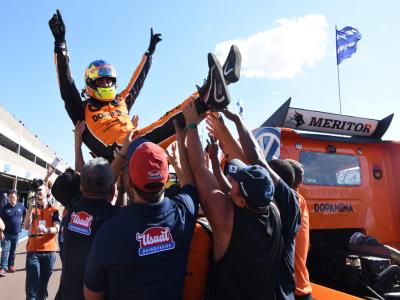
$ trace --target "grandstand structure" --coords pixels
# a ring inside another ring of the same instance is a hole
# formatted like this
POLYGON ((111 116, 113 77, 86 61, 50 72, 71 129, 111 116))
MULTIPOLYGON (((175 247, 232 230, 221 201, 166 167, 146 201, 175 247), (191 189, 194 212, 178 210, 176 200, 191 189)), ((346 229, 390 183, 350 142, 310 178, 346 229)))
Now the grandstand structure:
POLYGON ((0 194, 10 189, 17 189, 19 195, 19 199, 27 199, 31 181, 35 178, 44 178, 46 174, 48 165, 52 163, 56 158, 60 161, 56 168, 55 173, 51 179, 54 180, 56 176, 65 170, 69 166, 63 160, 34 134, 28 130, 22 121, 17 120, 16 118, 0 106, 0 194))

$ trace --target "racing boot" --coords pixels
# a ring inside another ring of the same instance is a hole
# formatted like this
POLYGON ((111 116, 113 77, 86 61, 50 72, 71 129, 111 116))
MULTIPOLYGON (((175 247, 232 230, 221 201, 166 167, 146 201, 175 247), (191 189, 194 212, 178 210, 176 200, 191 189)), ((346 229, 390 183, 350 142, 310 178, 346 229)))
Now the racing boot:
POLYGON ((234 83, 238 81, 240 77, 241 61, 241 55, 239 49, 236 45, 232 45, 229 52, 225 62, 223 66, 223 72, 226 84, 228 85, 232 83, 234 83))
POLYGON ((202 87, 197 86, 199 94, 199 98, 195 100, 197 110, 199 114, 203 113, 211 109, 214 110, 220 110, 228 106, 230 102, 229 92, 226 85, 225 80, 221 66, 217 58, 213 53, 208 53, 208 59, 209 71, 208 76, 204 83, 202 87))

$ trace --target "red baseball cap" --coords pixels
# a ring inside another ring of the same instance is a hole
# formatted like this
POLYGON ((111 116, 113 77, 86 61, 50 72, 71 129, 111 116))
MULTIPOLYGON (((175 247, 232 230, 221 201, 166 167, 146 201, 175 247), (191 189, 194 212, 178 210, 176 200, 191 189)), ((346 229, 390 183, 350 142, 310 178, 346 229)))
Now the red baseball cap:
POLYGON ((160 190, 160 187, 152 188, 147 185, 154 183, 161 183, 163 186, 168 180, 169 176, 168 161, 164 150, 158 145, 148 141, 143 142, 138 145, 135 141, 131 144, 137 144, 132 146, 135 148, 132 152, 128 150, 129 164, 129 176, 133 184, 139 189, 145 192, 156 192, 160 190))

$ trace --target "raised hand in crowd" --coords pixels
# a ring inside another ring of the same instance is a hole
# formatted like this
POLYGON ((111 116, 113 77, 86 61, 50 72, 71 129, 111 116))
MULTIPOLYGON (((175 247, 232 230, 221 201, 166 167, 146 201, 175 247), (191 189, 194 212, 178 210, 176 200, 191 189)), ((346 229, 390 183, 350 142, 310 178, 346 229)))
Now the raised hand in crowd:
POLYGON ((82 150, 83 137, 83 133, 86 128, 86 124, 85 121, 77 121, 75 125, 75 127, 73 131, 74 133, 75 153, 75 170, 80 173, 85 163, 84 160, 82 150))
POLYGON ((237 158, 243 160, 241 161, 246 161, 243 152, 239 143, 232 135, 228 128, 224 122, 221 114, 217 113, 212 113, 207 116, 206 122, 206 127, 209 132, 218 140, 224 145, 223 151, 225 156, 231 159, 237 158))
POLYGON ((129 132, 125 138, 122 146, 121 149, 116 149, 114 152, 115 159, 112 161, 111 166, 112 171, 114 178, 114 183, 116 183, 118 179, 122 169, 123 168, 126 161, 129 145, 138 137, 133 134, 137 131, 134 129, 129 132))
MULTIPOLYGON (((194 180, 191 168, 190 167, 188 155, 187 150, 187 148, 185 144, 186 134, 186 129, 182 129, 180 128, 177 120, 174 120, 173 124, 174 124, 176 140, 177 144, 178 151, 179 163, 181 167, 181 177, 179 178, 180 186, 182 187, 188 184, 190 184, 194 185, 194 180)), ((195 120, 191 123, 193 124, 197 124, 196 122, 199 120, 195 120)))
POLYGON ((54 172, 55 171, 53 167, 50 165, 48 165, 46 175, 43 181, 46 182, 48 182, 49 179, 54 172))
POLYGON ((227 108, 226 108, 221 111, 225 116, 235 124, 239 137, 241 147, 243 151, 244 157, 243 161, 252 164, 257 164, 266 168, 269 172, 274 183, 277 184, 279 180, 279 176, 271 169, 266 161, 261 149, 254 137, 243 122, 242 118, 237 114, 233 112, 227 108))
POLYGON ((172 165, 176 173, 177 177, 179 181, 182 179, 182 167, 180 163, 180 160, 178 152, 178 147, 177 142, 175 142, 171 144, 171 146, 166 149, 166 152, 169 163, 172 165))
POLYGON ((134 128, 137 128, 139 123, 139 115, 133 115, 132 119, 131 120, 132 124, 134 128))
POLYGON ((207 147, 206 147, 209 158, 210 157, 213 173, 219 184, 221 189, 225 194, 229 194, 231 189, 231 185, 227 179, 223 174, 218 156, 218 151, 219 149, 216 138, 211 134, 209 140, 207 140, 207 147))

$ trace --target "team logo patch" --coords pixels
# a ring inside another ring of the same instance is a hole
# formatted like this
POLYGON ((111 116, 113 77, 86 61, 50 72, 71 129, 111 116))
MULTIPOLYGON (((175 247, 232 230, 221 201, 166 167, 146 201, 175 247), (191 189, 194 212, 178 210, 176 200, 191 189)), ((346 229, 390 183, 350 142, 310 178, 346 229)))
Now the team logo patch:
POLYGON ((140 244, 138 251, 138 256, 143 256, 152 254, 173 249, 175 248, 175 244, 169 227, 151 227, 147 229, 141 234, 136 232, 136 239, 140 244))
POLYGON ((163 178, 159 170, 152 170, 148 172, 148 179, 151 180, 163 179, 163 178))
POLYGON ((69 221, 68 229, 75 232, 86 235, 90 235, 91 233, 91 223, 94 217, 86 212, 82 211, 76 213, 74 212, 72 213, 70 223, 69 221))

